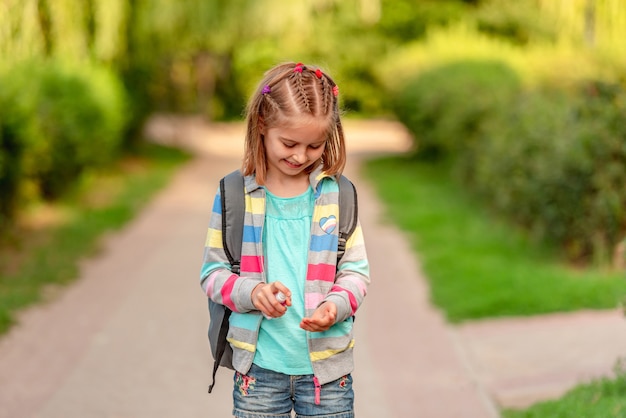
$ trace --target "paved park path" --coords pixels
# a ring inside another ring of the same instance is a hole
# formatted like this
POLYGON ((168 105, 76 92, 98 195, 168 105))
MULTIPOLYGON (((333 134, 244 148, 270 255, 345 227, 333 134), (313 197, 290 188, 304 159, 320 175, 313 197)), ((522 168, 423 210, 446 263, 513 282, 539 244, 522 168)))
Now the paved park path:
MULTIPOLYGON (((80 279, 63 290, 55 301, 23 311, 18 325, 0 340, 0 418, 133 418, 230 417, 231 404, 229 372, 221 370, 214 394, 206 394, 211 363, 206 337, 208 315, 198 279, 205 233, 213 196, 219 177, 240 164, 242 125, 207 125, 197 119, 154 118, 146 130, 154 139, 191 149, 197 156, 179 171, 172 181, 125 229, 106 238, 100 255, 82 264, 80 279)), ((405 151, 410 143, 404 130, 395 123, 378 121, 346 123, 350 156, 347 174, 359 188, 360 216, 368 246, 373 278, 370 291, 356 322, 356 409, 358 418, 495 418, 501 406, 521 406, 560 395, 578 382, 610 373, 617 358, 626 355, 626 322, 620 311, 582 312, 523 319, 505 319, 468 323, 454 328, 446 323, 441 313, 429 303, 427 283, 405 237, 385 216, 371 189, 359 173, 359 163, 369 155, 405 151)))

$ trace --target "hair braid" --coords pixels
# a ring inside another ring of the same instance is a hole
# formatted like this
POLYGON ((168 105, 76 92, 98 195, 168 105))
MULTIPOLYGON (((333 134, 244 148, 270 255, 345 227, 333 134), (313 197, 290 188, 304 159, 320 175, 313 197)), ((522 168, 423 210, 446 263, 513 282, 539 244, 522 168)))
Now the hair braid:
POLYGON ((303 83, 303 73, 296 71, 292 74, 294 74, 296 85, 297 90, 304 105, 308 112, 311 113, 311 107, 309 98, 303 83))
POLYGON ((265 102, 275 110, 280 112, 281 108, 279 104, 271 95, 271 93, 269 93, 262 96, 265 102))
POLYGON ((329 110, 329 100, 332 93, 330 91, 328 87, 328 83, 324 75, 320 79, 322 97, 323 105, 323 114, 327 114, 329 110))

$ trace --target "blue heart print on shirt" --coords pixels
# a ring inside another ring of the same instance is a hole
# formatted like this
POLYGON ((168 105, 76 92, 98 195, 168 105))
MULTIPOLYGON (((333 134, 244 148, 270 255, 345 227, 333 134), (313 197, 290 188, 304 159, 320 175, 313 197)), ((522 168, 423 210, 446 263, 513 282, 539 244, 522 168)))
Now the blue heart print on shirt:
POLYGON ((335 216, 331 214, 331 216, 320 219, 320 226, 323 231, 327 234, 331 234, 334 230, 337 224, 337 220, 335 216))

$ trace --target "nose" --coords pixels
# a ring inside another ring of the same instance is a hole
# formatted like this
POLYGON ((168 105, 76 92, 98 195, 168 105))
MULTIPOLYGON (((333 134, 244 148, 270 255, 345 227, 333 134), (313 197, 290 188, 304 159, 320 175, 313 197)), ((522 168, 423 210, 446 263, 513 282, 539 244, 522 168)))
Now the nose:
POLYGON ((292 158, 299 164, 301 164, 305 163, 308 159, 306 152, 306 148, 298 148, 294 153, 292 158))

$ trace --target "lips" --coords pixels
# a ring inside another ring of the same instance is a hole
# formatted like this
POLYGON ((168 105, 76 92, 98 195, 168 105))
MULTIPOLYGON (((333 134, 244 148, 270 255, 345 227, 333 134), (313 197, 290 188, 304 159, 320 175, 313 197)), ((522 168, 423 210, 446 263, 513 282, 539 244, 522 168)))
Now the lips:
POLYGON ((303 165, 304 164, 299 164, 293 163, 287 160, 284 160, 287 166, 291 167, 289 168, 297 169, 302 167, 303 165))

